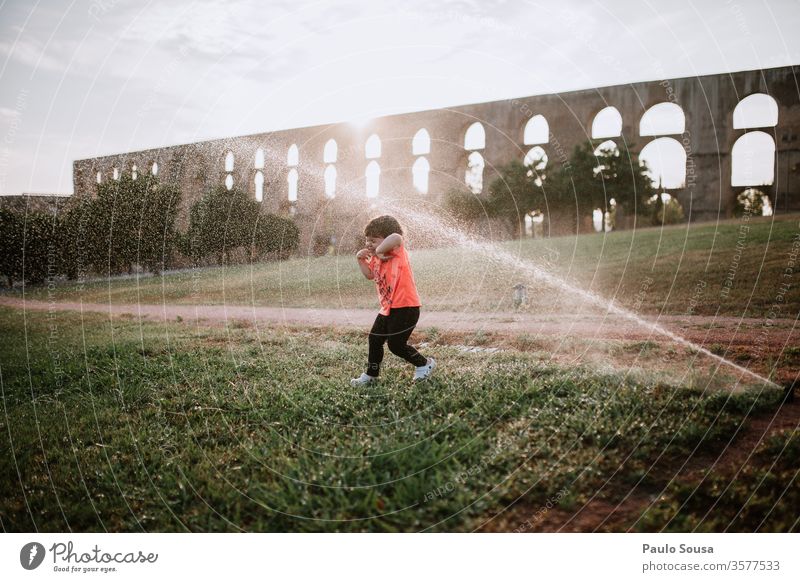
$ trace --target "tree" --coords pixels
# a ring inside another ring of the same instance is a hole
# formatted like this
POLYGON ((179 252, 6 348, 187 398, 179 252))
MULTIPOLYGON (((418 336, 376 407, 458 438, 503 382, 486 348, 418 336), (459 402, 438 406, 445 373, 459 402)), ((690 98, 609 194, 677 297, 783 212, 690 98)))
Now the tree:
POLYGON ((6 277, 10 286, 16 281, 24 281, 30 283, 40 283, 48 277, 55 277, 58 273, 57 219, 49 213, 38 211, 16 211, 2 208, 0 212, 0 243, 2 247, 0 262, 0 273, 6 277))
POLYGON ((510 236, 518 236, 524 232, 525 224, 525 215, 541 211, 547 206, 544 187, 544 174, 534 172, 516 159, 499 169, 498 176, 490 183, 487 195, 475 194, 465 189, 451 189, 445 194, 444 206, 451 215, 459 220, 475 223, 484 219, 497 219, 504 223, 510 236))
POLYGON ((456 219, 469 222, 474 222, 479 220, 487 214, 486 203, 477 195, 465 189, 454 188, 447 191, 444 197, 444 208, 456 219))
POLYGON ((543 172, 533 170, 517 160, 514 160, 501 169, 498 178, 494 179, 490 185, 487 207, 490 216, 504 219, 512 236, 522 236, 525 232, 525 216, 544 211, 548 204, 545 188, 546 176, 543 172))
POLYGON ((679 201, 675 198, 667 194, 654 194, 644 205, 648 210, 650 217, 650 221, 653 226, 661 226, 682 223, 684 220, 684 214, 683 209, 679 201))
POLYGON ((210 255, 215 255, 219 264, 223 264, 232 250, 249 245, 259 208, 258 203, 250 199, 246 192, 236 189, 228 190, 223 186, 218 186, 211 189, 191 207, 189 228, 187 233, 188 254, 196 259, 200 259, 210 255))
POLYGON ((548 182, 549 192, 553 199, 559 200, 561 209, 565 207, 573 217, 590 216, 594 210, 599 208, 603 213, 621 209, 632 214, 639 214, 646 212, 645 203, 655 192, 647 172, 647 166, 632 155, 628 146, 624 142, 620 149, 602 150, 596 154, 594 147, 589 141, 576 146, 568 162, 561 165, 556 172, 552 173, 548 182))
POLYGON ((92 218, 91 209, 93 200, 88 197, 78 196, 71 199, 64 209, 59 212, 58 219, 57 234, 59 253, 59 272, 69 279, 75 279, 83 277, 89 265, 86 257, 89 251, 87 239, 92 218))
POLYGON ((214 255, 219 264, 224 264, 238 249, 244 249, 247 256, 253 258, 268 254, 275 254, 282 257, 295 250, 299 244, 299 230, 293 221, 263 212, 261 204, 252 199, 246 192, 237 189, 227 190, 223 185, 210 190, 190 208, 190 224, 182 243, 184 253, 198 260, 214 255))
POLYGON ((560 194, 558 190, 551 192, 549 178, 542 166, 535 170, 515 160, 499 169, 499 176, 492 181, 485 196, 461 190, 451 190, 446 194, 444 203, 449 212, 458 219, 470 222, 476 222, 484 218, 497 219, 505 224, 510 236, 519 236, 525 233, 525 217, 538 212, 544 213, 560 202, 552 197, 560 194))
POLYGON ((555 225, 569 225, 568 231, 577 232, 576 220, 583 216, 590 216, 597 207, 605 213, 624 207, 627 211, 644 212, 644 203, 654 191, 644 165, 631 156, 629 148, 624 145, 621 150, 603 150, 596 154, 592 144, 587 142, 575 147, 569 160, 559 166, 548 168, 536 161, 529 167, 515 160, 499 169, 499 177, 492 181, 487 196, 476 195, 458 190, 448 192, 445 198, 445 207, 456 217, 473 222, 485 217, 499 219, 506 223, 511 236, 521 236, 525 231, 525 217, 540 212, 547 217, 552 231, 555 225))
POLYGON ((5 208, 0 208, 0 247, 2 251, 0 255, 0 274, 7 278, 9 287, 13 285, 14 280, 19 280, 22 276, 22 261, 23 231, 22 218, 19 213, 5 208))
POLYGON ((263 212, 258 218, 253 238, 254 258, 268 255, 283 259, 288 257, 299 245, 299 228, 292 220, 263 212))
POLYGON ((134 264, 141 265, 156 273, 169 266, 177 241, 175 224, 180 202, 180 191, 176 186, 162 185, 154 175, 143 175, 134 180, 129 174, 122 174, 118 180, 109 181, 98 185, 96 197, 91 200, 88 210, 88 220, 84 221, 86 228, 84 239, 91 264, 96 272, 111 274, 131 271, 134 264))
POLYGON ((176 224, 181 198, 181 192, 177 186, 159 184, 152 179, 146 190, 146 195, 142 200, 138 236, 138 262, 152 272, 157 273, 167 268, 171 263, 174 252, 177 246, 177 235, 176 224))

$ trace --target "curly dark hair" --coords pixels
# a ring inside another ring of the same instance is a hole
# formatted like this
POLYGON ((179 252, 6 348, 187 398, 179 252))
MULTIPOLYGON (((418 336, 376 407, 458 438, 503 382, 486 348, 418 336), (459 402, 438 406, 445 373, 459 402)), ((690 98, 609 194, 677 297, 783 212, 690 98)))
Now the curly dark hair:
POLYGON ((383 215, 369 221, 364 230, 365 237, 374 237, 385 238, 394 233, 402 235, 403 233, 402 229, 398 221, 392 215, 383 215))

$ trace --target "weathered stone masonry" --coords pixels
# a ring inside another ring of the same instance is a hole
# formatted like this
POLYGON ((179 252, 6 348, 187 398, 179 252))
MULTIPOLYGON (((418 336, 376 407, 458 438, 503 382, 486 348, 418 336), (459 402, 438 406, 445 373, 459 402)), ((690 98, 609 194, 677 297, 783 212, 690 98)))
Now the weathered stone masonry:
POLYGON ((380 184, 380 196, 401 197, 412 190, 412 138, 419 129, 426 128, 431 137, 429 198, 436 201, 450 188, 463 185, 468 153, 463 146, 466 129, 477 120, 486 130, 484 185, 489 184, 498 168, 513 159, 522 160, 529 147, 523 144, 523 130, 530 117, 541 113, 550 125, 550 142, 543 145, 553 166, 577 144, 589 139, 594 115, 611 104, 622 114, 622 139, 636 154, 655 137, 639 137, 639 121, 646 110, 656 104, 670 101, 679 105, 685 114, 686 130, 683 135, 674 135, 687 152, 687 186, 670 192, 679 199, 691 220, 714 220, 731 216, 737 195, 745 187, 731 187, 731 148, 744 131, 733 129, 733 109, 746 96, 760 92, 771 96, 778 104, 778 126, 761 129, 773 137, 776 147, 774 184, 759 188, 770 196, 776 212, 800 211, 800 97, 795 66, 771 69, 653 81, 476 104, 375 118, 359 129, 348 122, 270 132, 74 161, 74 194, 81 196, 94 193, 98 171, 104 180, 111 180, 113 171, 130 172, 134 163, 139 173, 149 172, 153 162, 157 162, 159 178, 179 183, 184 196, 179 227, 185 227, 189 207, 212 185, 225 183, 225 157, 228 150, 235 153, 234 184, 255 196, 254 154, 259 147, 265 151, 263 204, 272 212, 284 213, 288 211, 287 152, 292 143, 299 147, 299 191, 296 211, 300 217, 312 212, 324 198, 323 149, 331 137, 338 143, 337 196, 365 196, 365 140, 372 134, 378 134, 382 144, 380 184))

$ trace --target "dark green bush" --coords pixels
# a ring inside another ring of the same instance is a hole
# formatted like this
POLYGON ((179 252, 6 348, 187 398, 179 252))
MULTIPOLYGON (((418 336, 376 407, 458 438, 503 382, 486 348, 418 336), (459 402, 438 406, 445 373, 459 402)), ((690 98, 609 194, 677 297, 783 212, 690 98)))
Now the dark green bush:
POLYGON ((58 220, 54 215, 39 211, 30 211, 20 212, 2 208, 0 212, 0 245, 2 249, 0 256, 0 272, 7 280, 10 287, 16 281, 25 281, 29 283, 39 283, 50 277, 57 277, 59 269, 59 247, 57 234, 58 220))
POLYGON ((90 263, 97 273, 113 274, 131 271, 134 264, 140 265, 153 272, 158 272, 170 266, 177 243, 177 236, 175 224, 181 195, 178 187, 160 184, 156 177, 147 175, 134 180, 126 173, 118 179, 98 185, 97 195, 81 213, 87 212, 82 230, 82 241, 90 263))
POLYGON ((263 213, 258 216, 253 238, 253 246, 257 257, 269 256, 284 259, 297 249, 299 245, 300 235, 299 228, 292 220, 272 214, 263 213))
POLYGON ((182 252, 196 260, 212 257, 219 265, 229 261, 235 256, 245 256, 252 259, 268 255, 286 257, 299 246, 299 230, 293 221, 263 212, 262 206, 243 191, 237 189, 227 190, 223 185, 212 189, 191 207, 189 229, 181 242, 182 252))

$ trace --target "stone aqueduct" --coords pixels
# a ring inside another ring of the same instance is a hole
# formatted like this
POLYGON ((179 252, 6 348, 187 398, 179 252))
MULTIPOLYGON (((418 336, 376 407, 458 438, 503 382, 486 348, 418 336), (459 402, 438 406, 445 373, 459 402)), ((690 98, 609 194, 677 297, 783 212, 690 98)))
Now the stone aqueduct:
POLYGON ((499 167, 514 159, 522 160, 533 146, 542 148, 549 159, 548 168, 566 159, 575 145, 590 140, 596 145, 608 140, 626 143, 635 155, 656 139, 675 140, 685 155, 684 181, 666 190, 678 198, 691 220, 713 220, 732 216, 737 195, 750 184, 767 194, 776 213, 800 210, 800 91, 795 66, 646 82, 483 103, 375 118, 360 128, 346 122, 284 130, 74 161, 74 194, 91 196, 98 181, 112 180, 123 172, 157 172, 160 179, 179 183, 184 196, 179 225, 185 227, 189 206, 211 186, 226 183, 249 192, 273 213, 294 213, 303 227, 330 194, 337 197, 370 195, 400 197, 424 187, 422 176, 427 175, 427 197, 436 202, 454 186, 464 186, 471 155, 484 163, 483 185, 490 183, 499 167), (658 121, 649 131, 641 131, 642 117, 653 107, 682 112, 683 127, 660 130, 658 121), (771 166, 772 180, 749 184, 746 177, 731 178, 736 163, 745 165, 754 160, 771 166), (739 103, 756 94, 767 103, 766 120, 751 124, 743 122, 739 103), (758 139, 762 150, 739 161, 732 160, 735 144, 747 134, 758 139), (593 140, 593 128, 599 113, 612 121, 602 136, 593 140), (335 190, 329 190, 335 175, 335 190))

